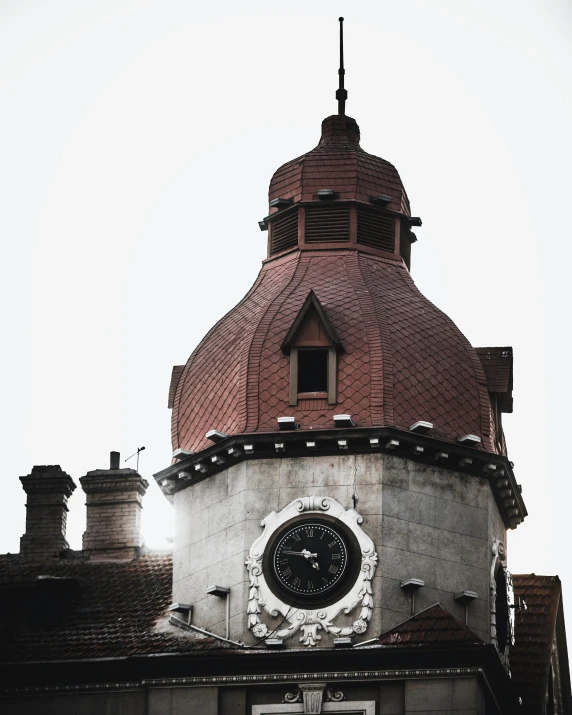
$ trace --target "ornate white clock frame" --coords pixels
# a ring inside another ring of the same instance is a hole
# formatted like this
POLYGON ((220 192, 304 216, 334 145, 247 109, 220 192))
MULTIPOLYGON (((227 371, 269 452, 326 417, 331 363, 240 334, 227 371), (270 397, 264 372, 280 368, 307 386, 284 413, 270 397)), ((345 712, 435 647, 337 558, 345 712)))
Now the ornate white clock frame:
POLYGON ((373 541, 362 529, 363 517, 354 509, 346 509, 337 501, 330 497, 309 496, 296 499, 277 513, 273 511, 261 521, 264 531, 251 546, 246 564, 250 581, 248 608, 248 627, 258 640, 272 637, 284 639, 292 636, 301 630, 300 642, 306 646, 314 646, 323 637, 318 633, 319 629, 338 637, 364 634, 373 613, 373 596, 371 583, 375 572, 378 558, 373 541), (351 530, 358 542, 361 553, 361 565, 357 579, 348 592, 333 604, 315 609, 296 608, 280 599, 269 587, 263 569, 263 558, 266 547, 271 537, 282 525, 301 514, 326 514, 338 520, 351 530), (359 616, 350 627, 337 627, 333 621, 342 611, 346 614, 352 613, 358 605, 362 605, 359 616), (288 620, 289 626, 272 630, 259 619, 263 609, 273 618, 284 617, 281 625, 288 620))
POLYGON ((515 625, 515 603, 512 576, 506 565, 507 558, 505 546, 501 541, 495 538, 492 547, 492 558, 490 574, 490 603, 491 625, 491 641, 496 647, 504 667, 510 674, 510 658, 509 660, 510 648, 514 645, 515 625), (496 575, 498 569, 503 569, 506 582, 508 614, 509 619, 508 626, 508 637, 502 651, 498 640, 497 625, 497 590, 496 575))

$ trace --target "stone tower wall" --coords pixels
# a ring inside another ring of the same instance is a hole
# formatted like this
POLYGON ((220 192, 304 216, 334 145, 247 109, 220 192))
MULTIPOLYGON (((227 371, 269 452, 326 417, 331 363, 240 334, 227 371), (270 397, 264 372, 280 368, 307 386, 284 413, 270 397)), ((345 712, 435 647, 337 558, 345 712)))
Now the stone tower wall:
MULTIPOLYGON (((379 560, 373 583, 374 611, 369 628, 360 640, 365 640, 391 628, 410 616, 410 598, 400 587, 400 581, 410 578, 422 579, 426 585, 416 593, 415 612, 438 602, 462 622, 465 617, 465 608, 454 600, 454 595, 464 590, 477 591, 478 599, 469 606, 469 627, 487 643, 490 639, 490 605, 489 586, 492 544, 495 538, 506 544, 506 532, 487 480, 383 454, 326 456, 245 461, 175 494, 176 529, 174 561, 174 601, 193 604, 193 624, 221 635, 225 633, 225 600, 205 594, 207 587, 215 584, 230 588, 231 638, 251 644, 255 640, 247 629, 246 614, 249 584, 245 562, 250 546, 263 531, 259 521, 272 511, 278 511, 295 499, 305 496, 330 496, 347 508, 355 507, 364 519, 362 527, 375 543, 379 560)), ((319 645, 332 646, 332 639, 325 635, 319 645)), ((294 648, 298 640, 294 635, 285 645, 294 648)))

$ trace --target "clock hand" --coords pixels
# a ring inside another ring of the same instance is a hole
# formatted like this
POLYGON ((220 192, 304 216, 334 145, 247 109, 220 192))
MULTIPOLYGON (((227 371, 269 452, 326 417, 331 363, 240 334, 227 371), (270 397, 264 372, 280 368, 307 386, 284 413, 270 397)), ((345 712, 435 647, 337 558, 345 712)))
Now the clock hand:
POLYGON ((319 566, 316 560, 314 560, 318 558, 316 553, 312 554, 308 550, 304 549, 302 552, 306 559, 309 560, 313 568, 319 570, 319 566))
POLYGON ((299 555, 303 556, 308 559, 315 558, 317 557, 317 553, 310 553, 309 551, 305 550, 299 552, 287 550, 283 550, 282 552, 283 554, 294 555, 299 555))

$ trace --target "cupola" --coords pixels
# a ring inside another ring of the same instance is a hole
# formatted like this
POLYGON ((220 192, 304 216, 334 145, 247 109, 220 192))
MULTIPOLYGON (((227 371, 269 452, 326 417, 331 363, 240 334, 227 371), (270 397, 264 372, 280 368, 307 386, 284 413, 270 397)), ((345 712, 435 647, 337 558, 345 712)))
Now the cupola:
POLYGON ((418 219, 411 219, 409 201, 398 173, 394 166, 385 160, 367 153, 360 147, 360 132, 357 122, 344 114, 336 114, 323 120, 320 141, 315 149, 281 166, 272 177, 269 190, 269 214, 261 224, 261 228, 268 229, 268 256, 272 257, 294 249, 307 250, 342 248, 361 251, 404 261, 410 269, 411 244, 416 240, 410 226, 420 223, 418 219))

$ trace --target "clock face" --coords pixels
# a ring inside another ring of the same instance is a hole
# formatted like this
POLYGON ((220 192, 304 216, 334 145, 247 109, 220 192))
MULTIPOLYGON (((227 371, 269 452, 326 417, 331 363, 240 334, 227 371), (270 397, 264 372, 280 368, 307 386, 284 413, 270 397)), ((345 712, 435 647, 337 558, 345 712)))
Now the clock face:
POLYGON ((273 579, 285 596, 294 602, 299 601, 304 603, 330 600, 343 589, 347 582, 352 566, 351 550, 343 530, 335 525, 322 520, 304 520, 291 524, 279 533, 270 551, 268 563, 273 579))

